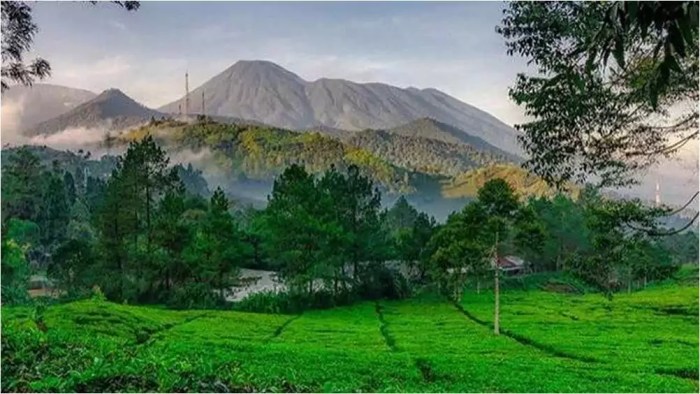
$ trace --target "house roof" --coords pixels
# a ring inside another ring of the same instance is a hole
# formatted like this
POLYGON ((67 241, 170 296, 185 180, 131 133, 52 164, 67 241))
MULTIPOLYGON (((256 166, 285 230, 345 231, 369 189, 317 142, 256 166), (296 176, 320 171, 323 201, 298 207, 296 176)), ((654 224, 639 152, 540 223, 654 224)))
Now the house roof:
POLYGON ((498 258, 498 266, 503 270, 512 270, 521 269, 525 266, 525 262, 522 258, 515 256, 502 256, 498 258))

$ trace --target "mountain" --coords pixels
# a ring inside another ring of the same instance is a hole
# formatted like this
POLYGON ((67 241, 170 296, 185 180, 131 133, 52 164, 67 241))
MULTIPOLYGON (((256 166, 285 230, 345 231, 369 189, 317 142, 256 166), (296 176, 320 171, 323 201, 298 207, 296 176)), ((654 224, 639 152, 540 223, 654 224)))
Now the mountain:
POLYGON ((2 124, 3 136, 31 128, 42 122, 62 114, 96 97, 95 93, 85 90, 49 84, 35 84, 30 87, 21 85, 11 86, 2 96, 2 124))
POLYGON ((104 130, 118 130, 137 125, 147 121, 153 117, 159 118, 165 115, 146 107, 132 99, 118 89, 108 89, 91 100, 84 103, 61 115, 43 122, 26 131, 26 135, 31 136, 43 134, 51 134, 72 128, 98 128, 104 130))
MULTIPOLYGON (((517 131, 487 113, 434 89, 401 88, 380 83, 359 83, 338 79, 320 79, 312 82, 304 80, 295 74, 271 62, 265 61, 239 61, 190 93, 193 103, 190 112, 196 112, 202 105, 196 101, 204 95, 206 109, 208 114, 249 119, 280 127, 301 130, 322 126, 332 129, 352 130, 377 129, 389 129, 422 118, 429 117, 454 127, 506 151, 518 154, 520 149, 517 143, 517 131)), ((175 113, 185 100, 181 99, 159 108, 162 112, 175 113)))

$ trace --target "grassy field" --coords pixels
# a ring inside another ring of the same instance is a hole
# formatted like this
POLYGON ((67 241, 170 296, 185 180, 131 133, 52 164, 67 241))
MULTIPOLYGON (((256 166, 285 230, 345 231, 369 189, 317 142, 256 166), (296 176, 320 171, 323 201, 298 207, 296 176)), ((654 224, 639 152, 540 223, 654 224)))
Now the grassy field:
POLYGON ((45 313, 46 333, 36 330, 31 308, 2 308, 2 391, 455 391, 698 392, 698 285, 669 284, 607 300, 599 295, 567 295, 539 291, 509 290, 502 295, 502 336, 492 335, 492 295, 467 293, 458 306, 427 294, 406 301, 367 303, 324 311, 312 311, 296 316, 214 311, 172 311, 89 300, 49 307, 45 313))

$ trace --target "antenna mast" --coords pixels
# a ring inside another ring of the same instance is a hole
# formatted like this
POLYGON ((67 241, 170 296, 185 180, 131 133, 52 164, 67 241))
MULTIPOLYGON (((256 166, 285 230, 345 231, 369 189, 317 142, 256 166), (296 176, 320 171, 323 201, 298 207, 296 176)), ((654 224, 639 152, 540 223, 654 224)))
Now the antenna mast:
POLYGON ((202 91, 202 99, 201 104, 202 116, 206 117, 205 106, 205 102, 204 91, 202 91))
POLYGON ((189 114, 190 105, 189 96, 188 74, 186 70, 185 77, 185 88, 186 92, 185 97, 185 116, 188 116, 189 114))

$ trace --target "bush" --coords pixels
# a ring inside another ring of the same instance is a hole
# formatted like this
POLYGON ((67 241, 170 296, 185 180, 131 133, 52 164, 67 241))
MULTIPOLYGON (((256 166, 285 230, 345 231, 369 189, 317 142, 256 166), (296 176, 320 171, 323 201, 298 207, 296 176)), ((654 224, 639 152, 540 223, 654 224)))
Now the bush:
POLYGON ((318 290, 312 293, 282 292, 276 292, 270 291, 251 294, 233 305, 233 309, 243 311, 265 313, 299 313, 311 309, 327 309, 339 306, 348 305, 361 300, 390 299, 401 299, 411 296, 411 288, 406 278, 397 271, 386 267, 382 267, 371 273, 367 273, 362 282, 355 289, 334 293, 326 289, 318 290))
POLYGON ((412 291, 408 281, 398 270, 382 266, 377 268, 365 278, 358 288, 358 293, 361 298, 366 299, 379 299, 383 298, 395 300, 396 299, 402 299, 410 296, 412 291))
POLYGON ((295 314, 311 309, 329 309, 337 306, 348 305, 359 299, 355 294, 349 291, 340 293, 335 295, 327 290, 320 290, 310 294, 306 293, 274 292, 270 291, 251 294, 240 301, 233 304, 233 309, 241 311, 265 313, 274 313, 295 314))
POLYGON ((188 283, 183 286, 179 287, 172 291, 167 301, 167 306, 174 309, 209 309, 223 306, 224 302, 207 284, 201 283, 188 283))

